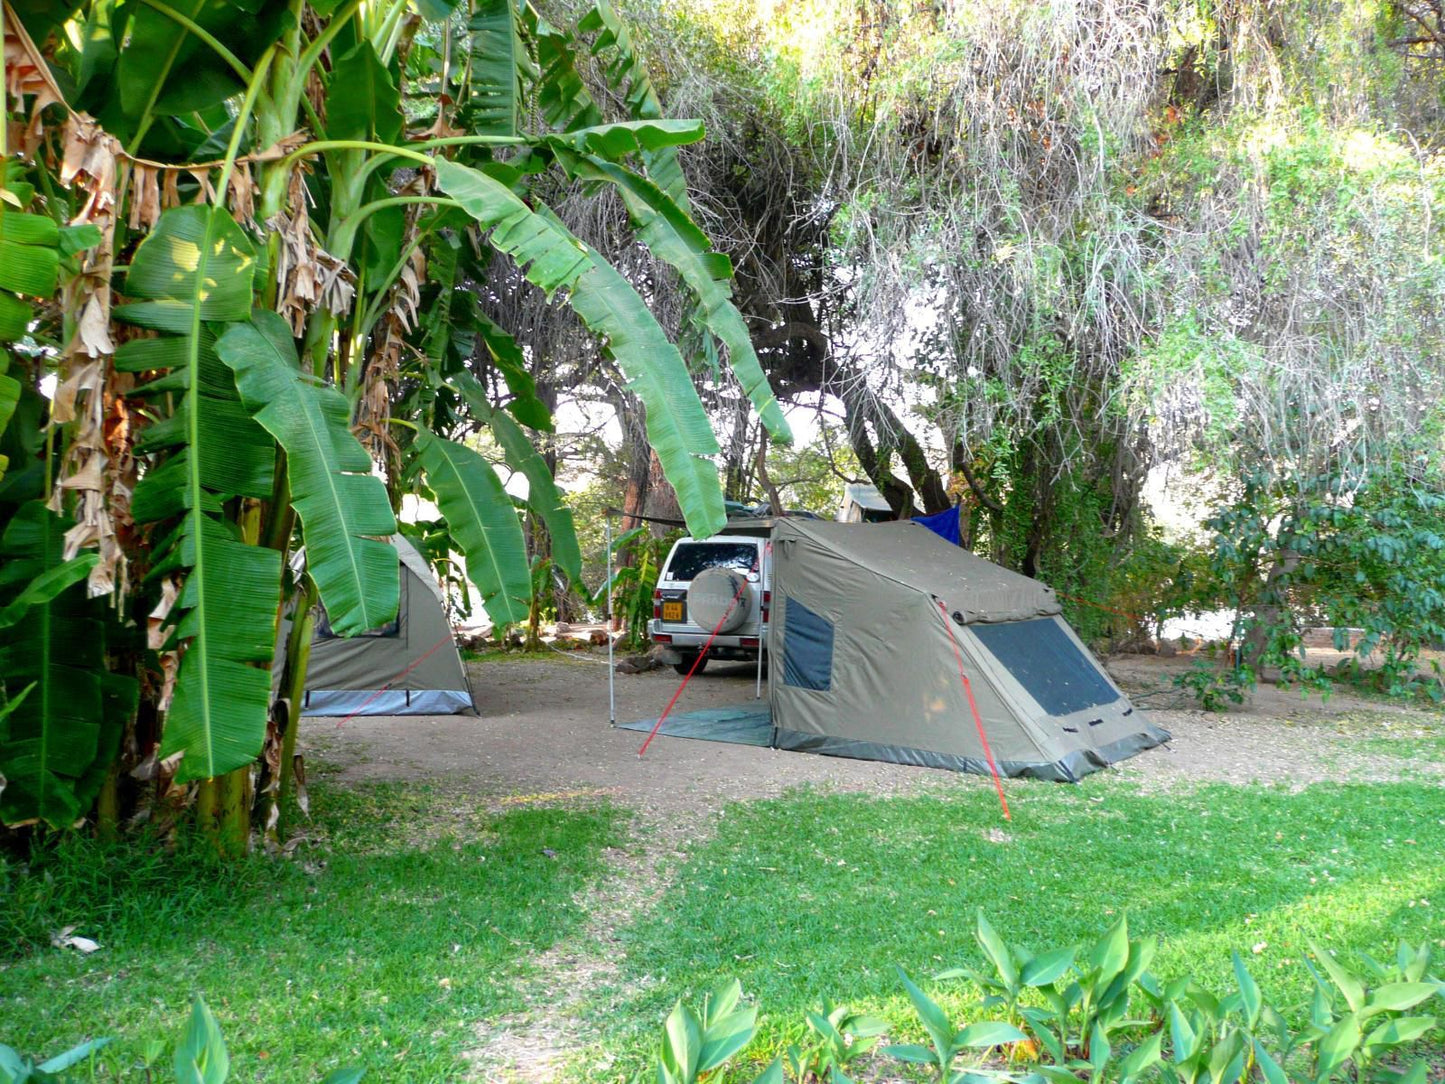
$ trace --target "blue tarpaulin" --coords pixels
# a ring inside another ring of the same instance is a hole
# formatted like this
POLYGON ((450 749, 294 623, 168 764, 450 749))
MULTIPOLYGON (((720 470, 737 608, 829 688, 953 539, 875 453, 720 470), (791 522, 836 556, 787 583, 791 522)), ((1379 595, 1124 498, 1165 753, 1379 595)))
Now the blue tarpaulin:
POLYGON ((956 546, 961 545, 959 509, 955 507, 936 514, 913 517, 913 521, 926 527, 956 546))

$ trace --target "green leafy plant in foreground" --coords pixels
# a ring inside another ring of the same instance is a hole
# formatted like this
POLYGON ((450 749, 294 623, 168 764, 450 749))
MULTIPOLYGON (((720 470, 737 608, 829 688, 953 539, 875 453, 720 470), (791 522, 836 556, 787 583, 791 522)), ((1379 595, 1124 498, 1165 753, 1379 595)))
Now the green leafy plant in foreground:
POLYGON ((954 1072, 953 1065, 967 1051, 985 1051, 1002 1045, 1027 1041, 1028 1035, 1012 1024, 1001 1021, 980 1021, 956 1029, 945 1011, 912 982, 906 972, 899 968, 900 978, 930 1041, 930 1046, 915 1044, 891 1045, 884 1048, 883 1053, 903 1061, 932 1067, 945 1084, 959 1084, 976 1076, 987 1080, 991 1074, 981 1074, 977 1068, 962 1072, 954 1072))
MULTIPOLYGON (((696 1084, 707 1079, 750 1042, 756 1030, 756 1007, 742 1005, 741 985, 734 979, 722 984, 704 998, 699 1012, 679 1000, 665 1022, 663 1034, 654 1062, 653 1072, 636 1077, 634 1084, 643 1084, 649 1077, 659 1084, 696 1084)), ((753 1084, 782 1084, 782 1064, 776 1059, 753 1084)))
MULTIPOLYGON (((1428 1069, 1422 1060, 1403 1072, 1380 1065, 1382 1055, 1394 1055, 1435 1028, 1438 1018, 1417 1011, 1431 997, 1445 998, 1445 983, 1429 976, 1431 946, 1401 944, 1390 965, 1364 956, 1369 978, 1347 968, 1321 947, 1311 945, 1320 967, 1304 961, 1317 982, 1307 1027, 1292 1032, 1284 1014, 1269 1004, 1237 951, 1231 955, 1237 989, 1219 998, 1187 975, 1163 984, 1147 970, 1157 950, 1157 939, 1129 940, 1126 917, 1121 917, 1087 953, 1076 945, 1035 955, 1003 941, 980 910, 975 934, 995 974, 952 968, 939 978, 968 977, 985 991, 983 1008, 1002 1008, 1028 1030, 1027 1041, 1013 1048, 1017 1062, 1035 1061, 1024 1081, 1132 1081, 1155 1066, 1168 1084, 1233 1084, 1262 1079, 1270 1084, 1287 1084, 1294 1079, 1424 1083, 1428 1069), (1135 994, 1148 1017, 1130 1019, 1129 1008, 1135 994), (1044 1005, 1021 1003, 1042 998, 1044 1005)), ((946 1076, 949 1050, 938 1038, 948 1031, 943 1013, 905 977, 905 985, 935 1048, 888 1048, 884 1051, 913 1062, 926 1059, 946 1076)))
POLYGON ((797 1084, 806 1084, 810 1081, 827 1081, 831 1084, 848 1080, 842 1073, 850 1064, 872 1050, 887 1029, 887 1021, 854 1011, 846 1006, 836 1006, 825 996, 818 1007, 807 1012, 805 1016, 810 1035, 803 1043, 790 1045, 785 1055, 785 1065, 797 1084))
MULTIPOLYGON (((217 1021, 203 999, 197 996, 193 1003, 190 1019, 174 1054, 174 1078, 177 1084, 222 1084, 228 1078, 230 1069, 229 1055, 217 1021)), ((83 1078, 72 1071, 84 1066, 88 1071, 88 1079, 94 1080, 95 1055, 113 1042, 110 1037, 88 1041, 37 1065, 32 1059, 23 1058, 10 1047, 0 1044, 0 1084, 77 1083, 83 1078)), ((354 1084, 362 1078, 363 1070, 352 1067, 344 1067, 332 1071, 323 1078, 322 1084, 354 1084)), ((146 1044, 143 1055, 148 1080, 153 1078, 150 1068, 163 1051, 163 1044, 153 1041, 146 1044)))

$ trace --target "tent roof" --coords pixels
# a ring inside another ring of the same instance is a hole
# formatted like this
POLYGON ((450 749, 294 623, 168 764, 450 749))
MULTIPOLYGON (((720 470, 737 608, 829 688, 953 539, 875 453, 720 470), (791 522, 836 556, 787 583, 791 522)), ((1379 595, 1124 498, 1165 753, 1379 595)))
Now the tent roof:
POLYGON ((390 536, 389 540, 397 550, 400 560, 418 579, 424 583, 439 602, 444 602, 441 588, 430 565, 415 547, 404 535, 398 533, 390 536))
POLYGON ((887 500, 881 493, 876 486, 868 483, 849 483, 844 486, 844 504, 853 503, 866 510, 880 512, 891 513, 892 509, 887 500))
POLYGON ((1061 608, 1052 587, 1004 568, 950 544, 925 527, 907 520, 870 524, 791 519, 778 522, 774 535, 776 541, 804 539, 842 559, 898 584, 943 600, 951 612, 961 612, 966 622, 1012 621, 1057 614, 1061 608))
MULTIPOLYGON (((398 552, 399 561, 407 568, 423 583, 439 602, 445 602, 442 590, 428 562, 404 535, 397 533, 386 538, 398 552)), ((305 546, 299 548, 292 554, 291 563, 293 574, 299 579, 304 562, 305 546)))

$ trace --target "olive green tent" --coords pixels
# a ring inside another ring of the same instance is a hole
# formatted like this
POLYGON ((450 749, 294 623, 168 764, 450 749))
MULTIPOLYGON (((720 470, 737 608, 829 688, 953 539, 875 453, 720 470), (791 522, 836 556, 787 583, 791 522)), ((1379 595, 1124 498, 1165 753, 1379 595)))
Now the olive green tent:
POLYGON ((1001 774, 1070 781, 1169 739, 1132 706, 1060 615, 1054 590, 951 545, 926 528, 910 522, 865 524, 781 518, 773 531, 769 649, 772 665, 769 693, 774 743, 779 748, 987 773, 990 752, 1001 774))
MULTIPOLYGON (((474 714, 472 695, 443 604, 443 594, 425 559, 404 537, 395 534, 390 540, 398 551, 400 584, 397 618, 377 629, 344 639, 333 634, 323 607, 318 605, 316 627, 311 647, 302 715, 314 716, 474 714)), ((274 671, 278 682, 289 623, 284 621, 274 671)))

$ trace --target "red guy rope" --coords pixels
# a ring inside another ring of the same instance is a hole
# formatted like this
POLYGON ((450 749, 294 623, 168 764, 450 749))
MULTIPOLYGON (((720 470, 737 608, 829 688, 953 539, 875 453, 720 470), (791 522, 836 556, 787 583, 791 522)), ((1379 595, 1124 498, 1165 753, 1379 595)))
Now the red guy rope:
POLYGON ((1011 815, 1001 783, 1000 777, 973 694, 970 681, 966 674, 959 646, 945 605, 942 600, 937 600, 954 652, 961 680, 995 786, 1001 804, 1004 820, 1011 820, 1011 815))
MULTIPOLYGON (((744 577, 733 598, 697 655, 692 666, 667 705, 665 709, 638 751, 639 759, 644 754, 695 673, 721 628, 731 614, 747 585, 748 580, 744 577)), ((749 570, 750 574, 758 570, 761 553, 760 551, 749 570)))

